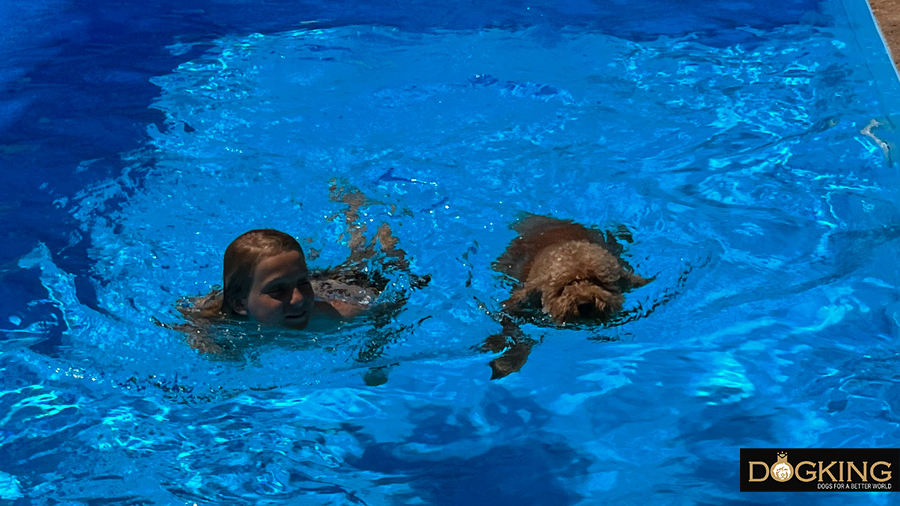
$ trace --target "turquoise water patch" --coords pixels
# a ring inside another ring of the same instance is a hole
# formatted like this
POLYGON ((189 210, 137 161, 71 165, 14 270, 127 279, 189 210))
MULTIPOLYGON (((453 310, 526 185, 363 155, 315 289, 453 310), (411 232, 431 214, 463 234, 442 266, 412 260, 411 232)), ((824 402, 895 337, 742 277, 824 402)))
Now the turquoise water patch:
POLYGON ((0 499, 9 500, 14 500, 22 498, 24 496, 21 492, 19 481, 15 477, 5 473, 0 472, 0 499))

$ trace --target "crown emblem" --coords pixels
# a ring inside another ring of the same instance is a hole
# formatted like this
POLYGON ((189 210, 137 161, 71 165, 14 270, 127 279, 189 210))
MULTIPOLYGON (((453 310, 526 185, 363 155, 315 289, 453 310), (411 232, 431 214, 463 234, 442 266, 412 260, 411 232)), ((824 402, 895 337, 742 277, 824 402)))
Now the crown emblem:
POLYGON ((771 466, 770 470, 772 478, 779 482, 786 482, 791 479, 794 473, 793 467, 787 460, 787 452, 779 452, 776 454, 777 458, 777 462, 771 466))

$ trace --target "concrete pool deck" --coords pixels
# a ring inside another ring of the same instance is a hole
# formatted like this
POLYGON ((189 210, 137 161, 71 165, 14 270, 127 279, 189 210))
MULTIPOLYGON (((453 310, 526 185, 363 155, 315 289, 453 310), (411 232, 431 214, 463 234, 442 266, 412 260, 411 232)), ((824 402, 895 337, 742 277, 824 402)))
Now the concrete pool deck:
POLYGON ((892 59, 896 68, 900 57, 900 0, 868 0, 871 8, 875 16, 882 34, 886 41, 892 59))

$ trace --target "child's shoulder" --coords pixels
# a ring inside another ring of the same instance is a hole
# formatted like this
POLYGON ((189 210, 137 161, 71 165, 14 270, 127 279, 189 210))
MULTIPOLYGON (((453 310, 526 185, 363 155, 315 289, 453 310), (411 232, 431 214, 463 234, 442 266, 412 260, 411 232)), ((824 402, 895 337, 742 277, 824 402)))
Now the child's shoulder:
POLYGON ((378 291, 370 287, 352 284, 333 279, 313 279, 311 282, 317 298, 328 301, 339 300, 349 302, 356 302, 362 304, 372 304, 378 296, 378 291))
POLYGON ((378 296, 378 292, 372 288, 347 283, 333 279, 313 279, 311 283, 317 300, 317 311, 323 314, 334 317, 352 318, 363 313, 374 304, 378 296))

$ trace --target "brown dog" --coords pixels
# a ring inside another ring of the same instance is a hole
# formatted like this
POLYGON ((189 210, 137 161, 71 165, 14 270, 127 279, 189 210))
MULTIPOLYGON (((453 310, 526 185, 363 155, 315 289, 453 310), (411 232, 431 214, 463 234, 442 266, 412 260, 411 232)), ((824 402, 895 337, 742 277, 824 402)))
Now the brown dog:
POLYGON ((577 223, 536 215, 529 215, 512 226, 519 234, 495 264, 495 269, 516 279, 519 283, 503 306, 507 313, 517 315, 530 308, 537 306, 557 323, 580 321, 606 322, 623 307, 625 291, 645 285, 649 281, 631 272, 631 267, 620 258, 622 248, 611 234, 603 235, 600 231, 587 228, 577 223))
MULTIPOLYGON (((523 335, 511 317, 526 317, 540 311, 547 315, 557 324, 577 322, 586 323, 604 323, 613 318, 623 307, 625 292, 645 285, 650 281, 633 273, 632 269, 620 256, 623 250, 612 234, 588 228, 570 221, 534 215, 529 215, 511 227, 519 234, 494 265, 495 270, 508 275, 518 282, 507 301, 503 303, 504 315, 500 317, 504 332, 488 338, 482 349, 496 352, 509 347, 503 355, 490 363, 494 373, 492 379, 502 377, 519 370, 523 365, 534 342, 523 335)), ((619 236, 630 241, 630 234, 620 226, 619 236)))

